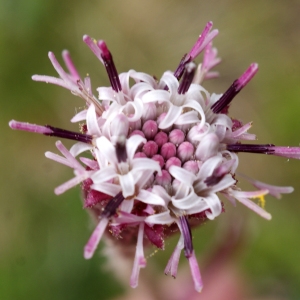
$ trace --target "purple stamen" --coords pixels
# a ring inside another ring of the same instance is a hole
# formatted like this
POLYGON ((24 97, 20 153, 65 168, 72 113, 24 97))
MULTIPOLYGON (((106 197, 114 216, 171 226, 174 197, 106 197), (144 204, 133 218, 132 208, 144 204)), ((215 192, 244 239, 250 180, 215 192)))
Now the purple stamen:
POLYGON ((13 129, 17 130, 21 130, 31 132, 42 134, 49 136, 54 136, 82 142, 90 144, 92 143, 93 136, 75 132, 74 132, 58 128, 48 125, 44 126, 33 124, 12 120, 9 122, 9 126, 13 129))
POLYGON ((191 58, 190 58, 186 60, 187 53, 186 55, 185 53, 181 60, 177 68, 174 73, 174 75, 179 81, 184 71, 185 65, 191 61, 191 58))
POLYGON ((196 64, 192 62, 189 63, 185 65, 185 70, 182 81, 181 81, 179 86, 178 89, 178 93, 181 94, 185 94, 188 90, 193 80, 196 68, 196 64))
POLYGON ((269 154, 277 156, 288 157, 286 158, 300 159, 300 147, 286 147, 276 146, 272 144, 259 145, 255 144, 234 144, 232 145, 227 145, 227 150, 234 152, 245 152, 256 153, 269 154))
POLYGON ((94 138, 90 135, 80 133, 62 129, 58 128, 48 125, 44 126, 52 130, 52 133, 45 133, 45 135, 52 136, 60 137, 62 138, 74 140, 85 143, 91 144, 93 139, 94 138))
POLYGON ((181 60, 177 68, 174 73, 174 75, 179 81, 184 71, 185 65, 190 62, 198 56, 214 37, 218 34, 218 30, 213 30, 211 33, 210 31, 213 25, 213 23, 212 22, 208 22, 205 27, 203 31, 194 45, 188 54, 185 54, 181 60))
POLYGON ((274 149, 273 149, 275 145, 271 144, 230 144, 232 145, 227 145, 227 150, 231 151, 232 152, 244 152, 255 153, 270 154, 274 154, 274 149))
POLYGON ((186 216, 180 216, 180 221, 182 232, 182 234, 184 238, 184 253, 186 258, 190 258, 192 256, 193 250, 193 245, 192 241, 191 230, 188 222, 186 216))
POLYGON ((220 113, 223 109, 227 107, 233 99, 240 91, 253 77, 257 72, 258 70, 258 64, 254 63, 250 65, 250 66, 240 77, 239 79, 235 80, 229 88, 216 103, 213 104, 211 108, 214 113, 220 113))
POLYGON ((198 39, 195 44, 190 51, 187 57, 193 59, 200 54, 209 42, 208 43, 208 38, 210 38, 210 40, 209 41, 218 34, 218 30, 214 30, 213 32, 209 33, 212 28, 213 24, 211 21, 207 23, 203 31, 200 35, 198 39), (214 37, 209 37, 212 36, 214 37))
POLYGON ((119 78, 118 73, 115 66, 112 55, 111 54, 107 47, 106 43, 103 41, 101 40, 97 42, 97 46, 98 46, 101 52, 101 56, 103 60, 104 64, 105 67, 108 74, 111 85, 114 91, 115 90, 117 92, 121 91, 121 84, 119 78))
POLYGON ((116 196, 109 201, 106 206, 103 210, 101 214, 101 217, 109 218, 115 214, 117 209, 123 201, 124 199, 124 195, 123 197, 122 192, 119 192, 116 196))

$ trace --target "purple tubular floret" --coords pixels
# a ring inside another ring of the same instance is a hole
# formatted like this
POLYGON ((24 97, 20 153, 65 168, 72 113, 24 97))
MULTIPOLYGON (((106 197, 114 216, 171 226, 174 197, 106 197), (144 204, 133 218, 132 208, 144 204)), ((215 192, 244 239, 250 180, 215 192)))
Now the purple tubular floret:
POLYGON ((192 241, 191 230, 186 216, 181 216, 180 219, 180 221, 182 232, 184 239, 184 253, 186 258, 190 258, 193 252, 193 245, 192 241))
POLYGON ((109 218, 113 216, 116 212, 117 209, 123 201, 124 199, 124 195, 123 197, 122 192, 119 192, 115 197, 110 200, 104 209, 101 214, 101 217, 109 218))

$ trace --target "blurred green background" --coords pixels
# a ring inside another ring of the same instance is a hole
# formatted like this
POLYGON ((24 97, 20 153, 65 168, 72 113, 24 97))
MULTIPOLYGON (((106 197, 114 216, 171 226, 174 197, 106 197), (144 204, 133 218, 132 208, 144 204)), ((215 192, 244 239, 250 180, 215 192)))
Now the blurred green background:
MULTIPOLYGON (((258 143, 272 143, 279 145, 300 146, 300 124, 299 120, 300 104, 300 4, 298 0, 281 1, 267 0, 240 1, 236 0, 216 1, 138 0, 82 1, 0 0, 0 82, 1 100, 0 119, 2 131, 1 138, 1 178, 0 237, 0 299, 109 299, 122 294, 125 290, 105 268, 105 257, 98 255, 88 262, 83 259, 83 247, 90 235, 93 226, 82 206, 78 187, 58 197, 53 194, 53 188, 72 177, 71 170, 46 159, 44 151, 56 151, 54 139, 28 133, 9 130, 8 122, 12 119, 40 124, 48 124, 76 131, 78 126, 69 122, 77 109, 84 104, 69 92, 56 86, 33 82, 30 77, 34 74, 57 75, 47 58, 47 51, 52 50, 59 59, 62 49, 69 49, 75 63, 82 75, 90 73, 94 90, 101 85, 108 86, 108 79, 102 65, 82 41, 83 33, 106 41, 113 54, 119 73, 132 69, 155 75, 159 78, 166 69, 174 70, 183 54, 188 51, 208 20, 212 20, 220 32, 214 43, 223 61, 218 68, 222 77, 203 85, 211 92, 221 93, 253 62, 259 62, 260 70, 254 79, 235 99, 230 115, 246 122, 254 121, 252 132, 258 135, 258 143)), ((273 215, 272 221, 265 221, 239 204, 235 209, 226 204, 229 217, 242 214, 245 226, 244 247, 234 262, 249 284, 250 293, 254 297, 276 297, 273 299, 300 299, 300 217, 300 162, 277 157, 253 155, 240 155, 241 163, 240 172, 270 184, 295 186, 295 192, 279 200, 267 197, 266 209, 273 215)), ((220 228, 228 222, 235 222, 224 214, 216 220, 205 225, 193 234, 201 268, 214 246, 214 241, 221 232, 220 228)), ((159 252, 148 260, 148 265, 157 264, 161 275, 178 237, 166 244, 166 252, 159 252)), ((176 281, 180 283, 180 272, 176 281)))

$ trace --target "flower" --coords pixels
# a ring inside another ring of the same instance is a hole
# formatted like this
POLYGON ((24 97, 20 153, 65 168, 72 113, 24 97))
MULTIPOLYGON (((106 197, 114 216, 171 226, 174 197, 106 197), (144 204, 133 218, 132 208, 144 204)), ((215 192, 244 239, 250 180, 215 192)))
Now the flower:
POLYGON ((248 83, 258 71, 258 66, 255 62, 235 81, 224 94, 210 94, 202 85, 203 81, 217 77, 218 73, 211 70, 220 62, 216 49, 212 47, 212 41, 219 31, 212 30, 212 22, 209 22, 190 51, 182 58, 175 72, 167 71, 159 81, 147 74, 133 70, 118 74, 112 55, 104 41, 96 41, 88 36, 83 37, 84 41, 104 66, 107 72, 111 86, 97 88, 98 97, 93 95, 89 77, 81 79, 67 51, 63 51, 63 58, 69 73, 65 72, 53 54, 49 52, 49 58, 60 78, 38 75, 32 76, 33 80, 56 84, 70 90, 73 94, 82 98, 85 102, 86 108, 73 117, 72 122, 85 122, 80 126, 81 132, 74 132, 47 125, 43 126, 11 120, 9 124, 11 128, 74 140, 76 142, 69 151, 59 140, 55 143, 62 156, 46 151, 46 157, 72 168, 75 176, 70 180, 56 188, 55 193, 60 194, 81 183, 85 208, 93 212, 99 222, 83 250, 86 260, 92 257, 101 239, 104 234, 112 239, 124 236, 131 237, 119 241, 125 247, 136 241, 136 251, 130 283, 132 287, 137 287, 140 269, 147 265, 143 247, 151 243, 160 249, 164 249, 164 242, 173 232, 180 231, 180 238, 164 272, 176 278, 181 249, 188 260, 196 291, 200 292, 203 285, 199 268, 193 247, 191 227, 199 225, 207 219, 212 220, 224 212, 224 205, 219 197, 220 193, 235 206, 237 200, 267 220, 271 219, 271 215, 264 210, 264 195, 269 194, 278 198, 283 193, 290 193, 294 189, 290 187, 277 187, 243 176, 258 190, 250 191, 241 191, 237 184, 236 171, 239 161, 237 153, 242 152, 267 154, 300 159, 300 147, 278 147, 271 144, 262 145, 242 143, 243 140, 249 141, 257 139, 255 135, 247 132, 253 123, 242 124, 239 120, 228 117, 228 112, 231 101, 248 83), (197 66, 193 61, 203 51, 203 62, 197 66), (84 152, 91 152, 92 158, 83 157, 84 152), (258 198, 260 202, 256 204, 251 198, 258 198))

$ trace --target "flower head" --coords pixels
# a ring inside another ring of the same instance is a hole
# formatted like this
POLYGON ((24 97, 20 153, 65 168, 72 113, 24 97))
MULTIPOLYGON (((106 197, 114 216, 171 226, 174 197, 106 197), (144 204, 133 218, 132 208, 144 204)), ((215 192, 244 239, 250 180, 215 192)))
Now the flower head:
POLYGON ((97 88, 98 96, 93 95, 89 78, 81 79, 67 51, 63 51, 63 57, 69 73, 63 70, 52 52, 49 57, 60 78, 48 76, 34 75, 33 80, 52 83, 68 89, 75 95, 81 97, 85 102, 86 108, 73 117, 72 122, 84 121, 80 132, 74 132, 47 125, 43 126, 20 122, 12 120, 9 124, 11 128, 74 140, 76 142, 69 151, 59 140, 56 145, 62 156, 46 151, 46 157, 72 168, 74 172, 74 177, 54 190, 56 194, 60 194, 80 183, 84 199, 84 207, 92 211, 98 220, 98 224, 84 248, 84 256, 87 260, 92 257, 103 235, 114 238, 129 234, 132 238, 123 240, 124 247, 135 239, 136 243, 136 250, 130 284, 133 288, 137 286, 140 269, 145 267, 144 245, 151 244, 164 250, 164 240, 176 230, 181 233, 178 243, 165 269, 165 273, 176 277, 181 249, 189 262, 196 291, 201 291, 203 283, 193 247, 191 226, 199 225, 206 219, 212 220, 224 212, 224 205, 219 197, 220 193, 234 205, 238 201, 266 219, 271 219, 271 215, 264 210, 263 205, 256 204, 251 198, 258 198, 263 202, 264 195, 269 194, 279 198, 281 193, 290 193, 293 189, 289 187, 278 187, 245 177, 258 189, 253 191, 242 191, 237 187, 236 173, 239 152, 260 153, 300 159, 300 147, 277 147, 272 144, 263 145, 242 143, 256 138, 254 134, 247 132, 251 127, 251 122, 244 125, 239 121, 228 116, 228 112, 231 101, 248 83, 258 71, 258 65, 254 63, 221 95, 211 94, 203 88, 202 81, 219 76, 217 72, 210 70, 220 62, 216 49, 212 47, 212 40, 218 34, 218 30, 212 30, 212 22, 209 22, 191 50, 182 58, 175 72, 166 71, 159 81, 150 75, 132 70, 118 74, 112 55, 104 41, 96 41, 88 36, 84 36, 84 41, 104 66, 107 72, 111 86, 97 88), (203 51, 203 62, 197 66, 193 61, 203 51), (91 153, 92 158, 81 156, 87 151, 91 153))

